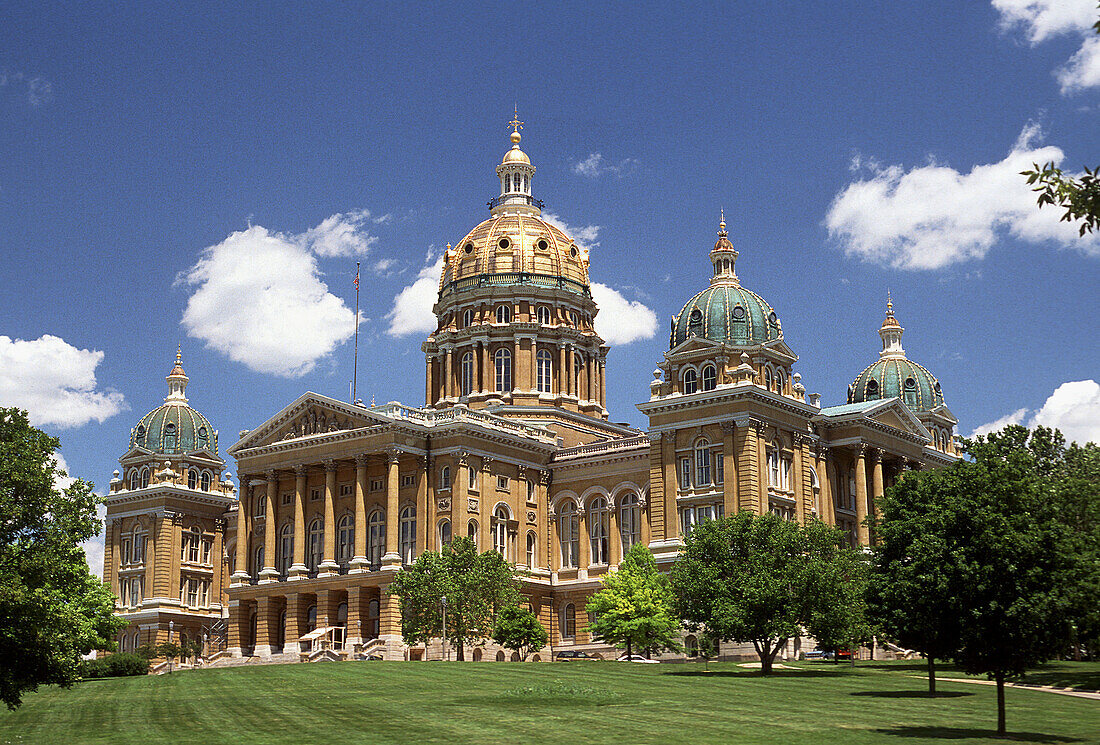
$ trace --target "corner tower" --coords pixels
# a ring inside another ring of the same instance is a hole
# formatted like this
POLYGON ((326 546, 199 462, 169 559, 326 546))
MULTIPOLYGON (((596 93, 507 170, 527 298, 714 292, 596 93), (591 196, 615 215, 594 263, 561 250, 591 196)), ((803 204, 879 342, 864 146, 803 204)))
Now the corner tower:
POLYGON ((534 165, 520 146, 522 122, 512 119, 509 148, 495 169, 500 183, 500 193, 488 202, 490 217, 473 228, 453 246, 448 243, 434 312, 439 324, 422 346, 426 359, 426 406, 439 409, 462 405, 473 409, 487 408, 500 415, 552 426, 569 445, 619 432, 620 427, 607 424, 605 362, 608 348, 592 326, 598 310, 593 300, 588 277, 589 253, 559 228, 542 218, 542 202, 533 196, 534 165))

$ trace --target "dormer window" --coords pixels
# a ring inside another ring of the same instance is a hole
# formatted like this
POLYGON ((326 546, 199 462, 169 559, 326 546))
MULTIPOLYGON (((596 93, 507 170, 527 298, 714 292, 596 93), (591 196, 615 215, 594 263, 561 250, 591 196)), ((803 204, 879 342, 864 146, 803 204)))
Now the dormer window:
POLYGON ((473 312, 470 308, 464 311, 462 318, 463 318, 463 328, 469 328, 473 323, 473 312))
POLYGON ((714 365, 707 364, 703 367, 701 379, 703 391, 713 390, 716 386, 716 369, 714 365))
POLYGON ((697 392, 697 384, 698 380, 696 371, 690 368, 683 374, 683 390, 684 394, 693 394, 697 392))

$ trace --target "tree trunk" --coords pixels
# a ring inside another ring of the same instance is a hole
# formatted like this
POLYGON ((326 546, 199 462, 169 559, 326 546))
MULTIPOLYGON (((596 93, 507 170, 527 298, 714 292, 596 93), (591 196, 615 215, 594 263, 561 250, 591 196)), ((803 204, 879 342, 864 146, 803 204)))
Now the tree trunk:
POLYGON ((464 661, 464 645, 463 641, 460 636, 458 641, 456 659, 458 662, 464 661))
POLYGON ((631 661, 632 651, 631 653, 632 647, 631 640, 629 637, 627 640, 626 655, 627 653, 627 662, 631 661))
POLYGON ((1004 692, 1004 671, 996 671, 995 676, 997 687, 998 723, 998 727, 997 731, 998 735, 1006 735, 1005 709, 1004 692))
POLYGON ((762 651, 758 646, 758 651, 761 661, 761 669, 762 675, 769 675, 772 671, 772 661, 774 653, 779 650, 777 644, 773 652, 770 641, 764 643, 762 651))
POLYGON ((936 697, 936 685, 935 672, 934 659, 932 656, 928 656, 927 661, 929 688, 929 693, 930 697, 936 697))

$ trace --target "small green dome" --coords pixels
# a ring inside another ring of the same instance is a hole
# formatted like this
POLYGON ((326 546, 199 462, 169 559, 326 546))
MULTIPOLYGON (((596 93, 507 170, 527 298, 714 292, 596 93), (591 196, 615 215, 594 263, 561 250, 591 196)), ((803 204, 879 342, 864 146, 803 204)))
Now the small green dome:
POLYGON ((882 399, 899 398, 914 412, 930 411, 945 403, 938 380, 924 367, 904 357, 894 356, 880 359, 862 371, 849 387, 848 403, 857 403, 882 399))
POLYGON ((201 449, 208 449, 217 455, 218 451, 217 434, 204 415, 189 406, 178 403, 166 403, 146 414, 131 431, 130 447, 139 446, 161 454, 182 454, 201 449))
POLYGON ((773 309, 759 296, 746 288, 730 283, 713 284, 690 299, 673 319, 670 338, 670 350, 693 336, 736 346, 751 346, 782 339, 781 324, 773 309))

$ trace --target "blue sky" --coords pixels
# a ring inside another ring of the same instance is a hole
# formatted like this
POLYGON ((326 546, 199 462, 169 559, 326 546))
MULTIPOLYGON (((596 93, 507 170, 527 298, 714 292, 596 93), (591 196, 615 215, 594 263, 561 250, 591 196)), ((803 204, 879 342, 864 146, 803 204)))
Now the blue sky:
POLYGON ((220 429, 222 450, 306 389, 346 398, 351 366, 354 261, 364 262, 359 377, 361 397, 423 403, 423 314, 439 253, 485 217, 514 104, 525 123, 523 145, 538 169, 533 189, 554 216, 591 247, 591 278, 604 286, 603 330, 612 340, 608 390, 612 419, 645 426, 633 404, 647 397, 651 370, 666 347, 669 316, 706 284, 719 209, 724 206, 742 282, 776 308, 806 386, 827 404, 843 402, 849 381, 877 356, 886 292, 891 289, 909 355, 937 375, 963 434, 995 421, 1057 423, 1079 439, 1100 438, 1099 236, 1081 239, 1049 209, 1040 213, 1014 173, 1035 159, 1056 160, 1070 172, 1100 163, 1100 48, 1087 28, 1098 16, 1093 0, 998 0, 992 3, 750 3, 702 5, 473 3, 464 5, 270 4, 71 6, 7 1, 0 15, 0 405, 22 405, 47 430, 60 436, 69 470, 105 488, 136 419, 161 402, 177 342, 183 345, 191 401, 220 429))

